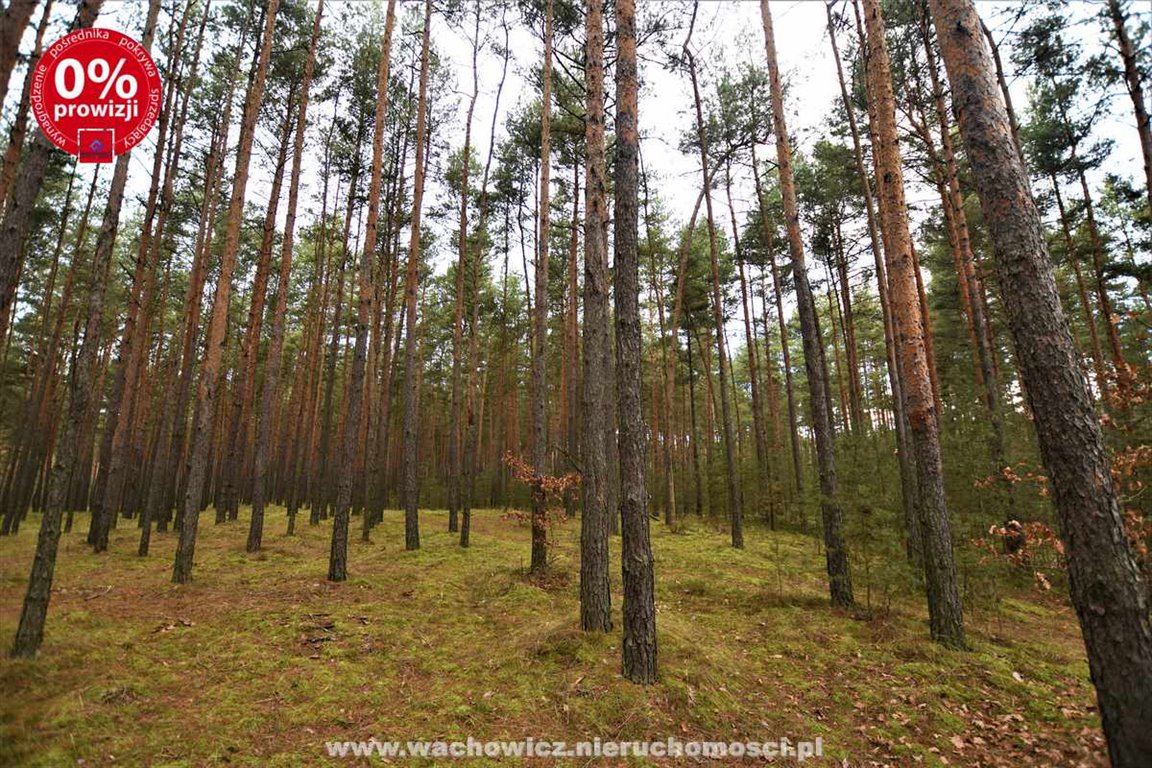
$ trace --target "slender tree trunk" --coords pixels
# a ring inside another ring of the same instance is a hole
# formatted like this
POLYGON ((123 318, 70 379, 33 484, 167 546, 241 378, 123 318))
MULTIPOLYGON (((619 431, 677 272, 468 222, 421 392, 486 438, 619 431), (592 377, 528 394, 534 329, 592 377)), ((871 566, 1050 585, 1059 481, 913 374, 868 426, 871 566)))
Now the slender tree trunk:
MULTIPOLYGON (((581 368, 579 326, 579 294, 578 271, 580 236, 580 159, 578 155, 573 161, 572 192, 572 213, 567 266, 566 305, 564 309, 564 341, 561 420, 567 446, 568 462, 570 466, 579 463, 579 439, 581 411, 579 403, 579 385, 581 368)), ((569 487, 564 490, 564 503, 567 516, 571 517, 576 515, 576 487, 569 487)))
POLYGON ((896 110, 890 64, 879 0, 863 0, 868 50, 867 76, 872 80, 870 108, 879 141, 875 148, 879 183, 880 212, 888 235, 886 251, 891 305, 897 339, 901 349, 902 383, 906 400, 912 447, 916 458, 919 509, 931 635, 938 643, 955 648, 965 647, 963 615, 953 556, 949 515, 945 498, 943 471, 939 437, 939 414, 933 397, 929 368, 930 364, 916 280, 917 265, 914 260, 897 135, 896 110))
POLYGON ((1148 210, 1152 214, 1152 122, 1149 115, 1137 54, 1127 29, 1127 19, 1120 0, 1107 0, 1107 13, 1113 25, 1116 37, 1116 42, 1123 65, 1125 84, 1132 102, 1141 151, 1149 206, 1148 210))
POLYGON ((208 455, 212 442, 216 400, 220 383, 220 367, 226 341, 226 326, 232 279, 238 248, 253 140, 263 94, 280 0, 269 0, 255 75, 247 93, 237 153, 235 171, 226 227, 225 240, 205 345, 206 352, 200 372, 199 399, 187 468, 187 485, 183 501, 184 517, 174 564, 173 579, 174 583, 188 583, 191 579, 201 499, 208 468, 208 455))
POLYGON ((1094 314, 1079 261, 1079 257, 1072 235, 1070 222, 1058 179, 1053 174, 1050 178, 1059 213, 1062 233, 1066 252, 1066 258, 1073 268, 1081 307, 1089 334, 1092 359, 1095 377, 1103 402, 1109 400, 1110 386, 1104 363, 1104 359, 1094 314))
POLYGON ((29 61, 19 104, 9 132, 9 140, 0 169, 0 210, 2 210, 10 192, 28 130, 28 114, 30 107, 30 96, 32 77, 42 53, 44 38, 53 10, 54 0, 46 0, 37 29, 34 47, 29 61))
MULTIPOLYGON (((841 356, 840 345, 842 338, 842 322, 838 312, 839 304, 836 298, 836 290, 835 279, 830 266, 826 263, 827 290, 826 294, 829 314, 831 344, 833 356, 833 367, 839 399, 841 419, 841 424, 844 432, 850 432, 852 427, 850 420, 849 394, 841 356)), ((830 413, 835 413, 834 409, 830 409, 830 413)))
POLYGON ((835 244, 836 252, 834 277, 839 286, 839 308, 842 325, 841 326, 847 369, 847 381, 849 393, 849 411, 853 433, 862 433, 867 427, 864 416, 863 389, 861 383, 859 353, 857 341, 848 263, 841 223, 837 222, 835 233, 835 244))
POLYGON ((789 336, 783 308, 783 294, 778 266, 776 262, 773 232, 767 209, 767 204, 758 170, 754 144, 752 150, 752 169, 760 211, 761 223, 764 233, 767 253, 773 284, 776 313, 780 336, 789 424, 790 442, 795 489, 798 494, 803 493, 803 469, 798 422, 798 410, 792 372, 789 336))
POLYGON ((769 73, 780 182, 804 346, 814 433, 816 442, 822 499, 821 503, 827 567, 832 605, 847 606, 853 605, 853 598, 847 551, 842 532, 842 513, 836 496, 837 490, 834 436, 827 406, 827 381, 823 347, 813 295, 808 279, 805 255, 801 236, 792 165, 791 151, 783 104, 783 91, 768 0, 760 0, 760 5, 769 73))
POLYGON ((1115 313, 1108 293, 1104 271, 1105 246, 1095 218, 1093 201, 1084 171, 1081 169, 1078 175, 1085 206, 1086 219, 1092 250, 1095 285, 1103 321, 1106 329, 1118 386, 1123 388, 1131 384, 1133 377, 1131 369, 1124 357, 1118 329, 1119 319, 1115 313))
POLYGON ((405 544, 407 551, 420 548, 418 510, 419 477, 418 472, 418 422, 419 393, 417 381, 417 302, 418 270, 421 259, 421 236, 420 225, 424 189, 425 167, 425 146, 428 114, 427 95, 429 72, 429 53, 432 0, 426 0, 425 5, 418 104, 417 109, 415 173, 411 222, 411 234, 405 281, 406 322, 403 445, 403 500, 405 511, 405 544))
POLYGON ((583 425, 581 551, 580 575, 581 627, 586 631, 606 632, 612 630, 608 538, 612 511, 607 505, 607 487, 610 482, 608 457, 605 444, 608 418, 605 358, 610 352, 608 290, 607 244, 602 222, 606 214, 606 194, 604 80, 604 30, 602 4, 590 1, 586 14, 586 109, 585 132, 586 169, 584 317, 582 421, 583 425))
MULTIPOLYGON (((364 383, 374 290, 372 276, 373 258, 376 252, 379 217, 379 204, 384 146, 384 130, 387 117, 392 38, 397 0, 389 0, 377 76, 377 98, 374 124, 372 164, 368 198, 369 207, 359 269, 359 288, 356 336, 349 387, 347 411, 342 442, 328 576, 329 581, 344 581, 347 577, 347 550, 353 475, 364 394, 364 383)), ((430 20, 426 15, 425 41, 430 20)))
POLYGON ((448 528, 450 532, 458 532, 458 507, 460 502, 463 467, 462 463, 461 390, 464 312, 465 275, 468 267, 468 236, 469 174, 471 162, 472 136, 472 121, 478 94, 478 80, 476 63, 479 44, 479 27, 480 15, 478 11, 476 16, 472 47, 473 55, 473 86, 466 115, 460 188, 460 203, 458 225, 456 278, 455 282, 456 292, 452 347, 451 404, 449 435, 448 528))
MULTIPOLYGON (((739 236, 739 229, 733 204, 731 190, 730 165, 729 177, 725 188, 729 212, 733 229, 733 239, 741 290, 741 302, 743 313, 746 348, 748 359, 754 437, 757 465, 761 475, 757 484, 760 489, 762 513, 766 507, 769 493, 768 482, 771 473, 765 426, 763 422, 763 413, 759 374, 759 364, 755 340, 753 319, 750 313, 748 285, 744 258, 739 236)), ((768 514, 770 524, 774 529, 775 519, 768 514)))
MULTIPOLYGON (((479 289, 481 278, 482 259, 478 253, 471 261, 470 297, 472 302, 471 320, 468 330, 467 376, 464 395, 466 424, 464 429, 462 510, 459 542, 462 547, 470 547, 471 513, 475 491, 475 481, 480 427, 483 417, 483 399, 478 405, 477 400, 482 398, 487 379, 487 368, 480 383, 480 393, 477 392, 477 372, 480 364, 479 301, 479 289)), ((508 43, 510 31, 505 8, 501 8, 501 23, 504 34, 502 69, 496 95, 489 135, 489 148, 481 184, 478 232, 487 233, 489 211, 489 179, 496 147, 495 135, 510 54, 508 43)), ((473 92, 478 93, 479 89, 477 60, 480 43, 480 17, 483 9, 481 0, 477 0, 473 44, 473 92)))
POLYGON ((1024 162, 1024 155, 1019 136, 1019 126, 1004 70, 999 47, 990 28, 981 19, 980 24, 982 33, 990 48, 995 67, 995 73, 998 86, 1005 105, 1014 145, 1022 163, 1024 162))
MULTIPOLYGON (((678 514, 675 475, 677 433, 674 421, 674 411, 672 394, 675 375, 675 357, 677 353, 675 344, 670 353, 668 348, 670 333, 666 323, 664 294, 661 286, 662 276, 657 261, 654 229, 648 207, 650 196, 648 188, 648 177, 643 165, 643 157, 641 153, 640 158, 646 233, 648 244, 651 287, 657 307, 657 324, 660 342, 662 390, 653 397, 659 397, 662 417, 661 433, 664 480, 666 488, 664 519, 665 525, 672 527, 678 514)), ((671 334, 673 342, 676 335, 671 334)))
POLYGON ((732 547, 743 548, 743 522, 740 477, 735 440, 728 383, 730 374, 727 359, 724 329, 723 297, 720 286, 719 263, 719 252, 710 187, 707 181, 710 177, 709 168, 708 145, 696 73, 694 58, 686 42, 683 50, 688 61, 693 90, 702 173, 705 180, 704 193, 709 238, 712 279, 712 301, 717 345, 722 426, 727 474, 728 502, 732 547))
POLYGON ((657 676, 657 644, 654 589, 654 563, 651 549, 645 475, 647 438, 642 405, 642 333, 639 308, 638 199, 638 165, 639 143, 637 105, 638 99, 635 0, 618 0, 616 7, 617 58, 616 77, 617 93, 615 187, 615 234, 616 374, 619 409, 619 447, 623 592, 623 677, 640 684, 654 683, 657 676))
POLYGON ((257 551, 262 547, 263 523, 266 503, 268 467, 271 450, 271 430, 283 364, 283 347, 293 251, 300 180, 304 155, 304 142, 307 123, 307 113, 323 10, 324 0, 318 0, 314 18, 308 56, 305 66, 296 119, 292 164, 277 286, 277 302, 272 315, 272 325, 269 339, 255 440, 252 497, 252 512, 246 546, 248 553, 257 551))
POLYGON ((1103 437, 1060 302, 1040 216, 1031 195, 1028 175, 1014 144, 1005 106, 998 95, 993 64, 979 34, 980 21, 972 0, 929 0, 978 194, 995 250, 1002 297, 1047 472, 1052 482, 1067 557, 1071 595, 1080 620, 1112 764, 1118 768, 1147 765, 1152 753, 1152 686, 1152 623, 1149 618, 1148 595, 1125 534, 1103 437))
POLYGON ((532 440, 532 465, 535 476, 532 487, 531 516, 531 549, 530 572, 537 573, 546 569, 548 556, 546 495, 543 486, 548 450, 547 407, 547 344, 550 211, 551 119, 552 89, 553 0, 546 0, 544 23, 543 64, 541 110, 541 152, 538 250, 535 268, 535 305, 533 309, 532 390, 533 433, 532 440))

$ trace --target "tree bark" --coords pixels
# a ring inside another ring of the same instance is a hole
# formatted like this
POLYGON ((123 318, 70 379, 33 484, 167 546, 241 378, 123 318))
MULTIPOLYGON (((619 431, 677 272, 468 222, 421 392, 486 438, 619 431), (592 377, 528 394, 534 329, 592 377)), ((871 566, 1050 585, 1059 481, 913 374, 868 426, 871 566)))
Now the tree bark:
POLYGON ((827 571, 829 576, 831 601, 835 606, 852 606, 853 598, 847 551, 842 532, 842 513, 836 498, 837 490, 834 436, 827 405, 827 382, 824 352, 813 295, 808 279, 805 255, 801 235, 792 166, 792 157, 783 104, 783 91, 768 0, 760 0, 760 4, 769 74, 780 183, 797 295, 797 305, 804 345, 813 426, 816 442, 822 499, 821 503, 827 571))
POLYGON ((1118 768, 1147 765, 1152 755, 1152 688, 1152 625, 1149 618, 1148 595, 1125 534, 1106 447, 1060 302, 1040 215, 1031 195, 1028 175, 1013 141, 1006 108, 998 93, 992 60, 980 37, 980 21, 972 0, 929 0, 951 86, 959 123, 995 252, 1004 305, 1047 473, 1051 479, 1067 557, 1071 595, 1081 624, 1112 764, 1118 768))
POLYGON ((879 185, 880 212, 888 235, 886 251, 891 305, 897 341, 900 347, 901 381, 906 399, 912 449, 915 453, 920 520, 931 635, 935 641, 952 648, 965 648, 962 609, 953 555, 949 516, 945 498, 943 470, 939 439, 939 415, 933 396, 925 328, 920 303, 897 134, 895 101, 883 19, 878 0, 863 0, 868 46, 867 75, 872 82, 870 108, 879 142, 875 148, 879 185))
POLYGON ((740 549, 744 547, 742 505, 739 466, 737 456, 728 382, 730 375, 727 357, 724 329, 723 297, 720 286, 719 263, 719 251, 710 186, 708 145, 694 58, 687 41, 682 49, 688 62, 694 97, 697 133, 704 183, 704 196, 709 238, 710 258, 712 282, 712 307, 716 333, 722 427, 727 475, 728 507, 732 547, 740 549))
POLYGON ((200 373, 198 405, 187 468, 187 483, 183 503, 184 518, 173 568, 173 582, 188 583, 191 579, 201 499, 208 470, 208 455, 211 448, 222 357, 226 343, 226 327, 232 280, 238 248, 253 140, 264 89, 280 0, 269 0, 255 75, 247 93, 238 146, 232 191, 226 224, 225 239, 205 344, 205 354, 200 373))
POLYGON ((616 369, 619 425, 620 505, 622 540, 623 608, 623 676, 639 684, 652 684, 657 678, 657 644, 654 589, 654 563, 651 549, 645 472, 647 437, 642 404, 642 334, 639 305, 638 202, 638 93, 635 0, 616 0, 616 38, 618 49, 616 79, 615 247, 616 369))
MULTIPOLYGON (((377 241, 385 122, 388 115, 388 101, 392 38, 395 18, 396 0, 389 0, 377 76, 377 96, 372 147, 373 151, 368 200, 368 213, 359 268, 359 289, 356 336, 349 387, 347 411, 341 448, 342 452, 338 478, 328 578, 331 582, 347 579, 347 550, 355 457, 363 405, 368 343, 374 294, 372 275, 377 241)), ((425 40, 428 35, 427 25, 430 19, 426 18, 425 40)))
POLYGON ((432 6, 431 0, 425 1, 418 103, 417 107, 415 171, 409 250, 405 278, 406 325, 402 473, 403 502, 405 511, 405 544, 407 551, 420 548, 418 508, 419 479, 418 474, 418 420, 419 392, 417 380, 418 357, 417 352, 417 303, 418 271, 421 260, 421 233, 420 229, 425 175, 425 148, 428 112, 427 95, 429 72, 429 53, 432 6))
POLYGON ((551 109, 552 93, 553 0, 547 0, 545 5, 541 115, 541 151, 538 249, 535 267, 535 305, 533 309, 532 370, 532 467, 535 475, 532 488, 531 511, 531 548, 530 571, 535 573, 541 572, 547 568, 548 549, 545 493, 543 486, 548 450, 547 399, 547 343, 550 218, 551 109))
POLYGON ((318 0, 314 17, 308 56, 305 66, 296 119, 292 164, 277 286, 277 301, 273 314, 265 366, 263 387, 257 419, 252 486, 252 511, 246 545, 247 552, 256 552, 262 547, 263 523, 266 503, 268 467, 271 448, 271 430, 283 364, 283 346, 290 281, 300 180, 302 169, 308 106, 323 12, 324 0, 318 0))
POLYGON ((583 425, 581 547, 580 575, 581 627, 586 631, 608 632, 612 629, 608 542, 611 510, 607 507, 607 486, 610 482, 608 457, 605 444, 608 419, 605 359, 610 352, 608 290, 607 243, 602 223, 606 216, 606 193, 604 79, 604 32, 602 4, 594 0, 586 5, 586 102, 585 139, 586 167, 584 232, 585 236, 582 421, 583 425))

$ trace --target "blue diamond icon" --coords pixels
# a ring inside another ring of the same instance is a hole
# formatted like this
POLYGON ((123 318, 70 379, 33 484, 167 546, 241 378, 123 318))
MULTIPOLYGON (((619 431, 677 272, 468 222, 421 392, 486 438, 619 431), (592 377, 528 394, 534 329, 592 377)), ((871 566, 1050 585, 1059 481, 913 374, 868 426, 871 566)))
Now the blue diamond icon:
POLYGON ((90 149, 94 152, 100 152, 104 147, 103 143, 97 139, 92 141, 90 145, 90 149))

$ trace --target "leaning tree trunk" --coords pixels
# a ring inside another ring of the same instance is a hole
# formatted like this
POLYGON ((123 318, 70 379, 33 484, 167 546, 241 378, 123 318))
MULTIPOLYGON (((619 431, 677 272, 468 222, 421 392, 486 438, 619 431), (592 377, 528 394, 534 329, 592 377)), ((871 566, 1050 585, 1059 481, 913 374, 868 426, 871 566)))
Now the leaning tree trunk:
POLYGON ((605 361, 610 346, 606 233, 602 224, 606 215, 606 196, 604 80, 604 31, 602 4, 594 1, 587 4, 586 27, 586 119, 585 123, 586 179, 585 234, 582 421, 583 425, 581 547, 580 581, 581 625, 583 630, 607 632, 612 629, 608 542, 611 510, 607 508, 607 485, 610 481, 605 438, 608 418, 605 361))
POLYGON ((248 552, 256 552, 262 547, 263 524, 267 490, 267 477, 271 446, 271 428, 283 363, 283 347, 300 181, 303 161, 304 143, 310 91, 314 71, 317 45, 321 27, 324 0, 318 0, 296 118, 292 165, 277 287, 277 301, 273 315, 265 366, 263 387, 257 419, 252 486, 252 510, 246 546, 248 552))
POLYGON ((6 98, 8 87, 18 54, 20 41, 35 9, 40 0, 10 0, 7 7, 0 16, 0 104, 3 104, 6 98))
POLYGON ((939 438, 939 415, 933 398, 925 333, 920 309, 896 122, 896 107, 884 26, 879 0, 863 0, 868 46, 867 76, 871 81, 870 109, 877 134, 876 158, 880 212, 888 235, 886 251, 891 307, 897 341, 900 347, 901 381, 906 402, 912 449, 915 455, 920 522, 931 634, 933 639, 948 647, 964 648, 963 615, 955 568, 939 438))
POLYGON ((0 211, 7 200, 27 135, 32 77, 43 51, 44 37, 51 19, 54 0, 47 0, 38 25, 33 51, 28 62, 28 73, 25 78, 19 103, 9 131, 9 141, 0 168, 0 211))
POLYGON ((769 75, 780 182, 803 341, 822 497, 821 504, 826 560, 832 604, 839 606, 853 605, 853 598, 847 551, 842 529, 842 512, 836 498, 837 488, 834 437, 827 400, 827 378, 824 352, 813 295, 808 279, 805 255, 801 236, 790 145, 783 104, 783 91, 768 0, 760 0, 761 13, 769 75))
POLYGON ((374 292, 372 276, 373 261, 376 251, 383 155, 384 130, 388 107, 388 90, 396 0, 389 0, 378 70, 377 91, 373 140, 373 152, 368 201, 369 205, 359 269, 359 290, 356 334, 338 479, 328 577, 329 581, 344 581, 347 577, 347 552, 352 484, 364 394, 364 385, 370 324, 374 292))
POLYGON ((183 502, 183 522, 173 567, 173 582, 186 584, 191 578, 202 494, 208 470, 209 454, 213 439, 217 395, 221 380, 221 364, 226 341, 226 327, 232 280, 239 244, 249 166, 256 124, 260 110, 274 35, 274 28, 280 0, 269 0, 255 75, 247 93, 237 153, 235 171, 217 282, 205 343, 205 355, 200 373, 199 398, 187 467, 187 480, 183 502))
MULTIPOLYGON (((30 658, 35 656, 41 644, 51 592, 64 508, 69 500, 72 479, 84 455, 81 438, 91 415, 95 391, 93 384, 98 376, 101 327, 103 321, 106 281, 101 279, 112 257, 113 245, 128 168, 128 155, 122 155, 117 161, 107 204, 92 263, 93 279, 83 337, 69 377, 69 403, 48 484, 48 492, 26 594, 11 656, 30 658)), ((74 29, 91 28, 99 12, 103 0, 90 0, 82 5, 73 24, 74 29)), ((35 201, 34 193, 27 201, 30 207, 35 201)), ((3 235, 10 234, 6 225, 3 235)))
POLYGON ((1125 83, 1132 102, 1142 156, 1149 210, 1152 214, 1152 121, 1149 116, 1137 54, 1126 26, 1126 18, 1120 0, 1107 0, 1107 13, 1114 26, 1117 44, 1123 65, 1125 83))
POLYGON ((1016 149, 1004 103, 999 96, 992 60, 981 39, 979 18, 972 0, 929 0, 951 86, 959 123, 996 256, 1003 301, 1043 458, 1052 486, 1066 551, 1071 595, 1080 621, 1112 764, 1118 768, 1147 765, 1152 758, 1152 689, 1152 635, 1147 592, 1126 537, 1103 436, 1060 302, 1041 217, 1031 195, 1028 174, 1016 149))

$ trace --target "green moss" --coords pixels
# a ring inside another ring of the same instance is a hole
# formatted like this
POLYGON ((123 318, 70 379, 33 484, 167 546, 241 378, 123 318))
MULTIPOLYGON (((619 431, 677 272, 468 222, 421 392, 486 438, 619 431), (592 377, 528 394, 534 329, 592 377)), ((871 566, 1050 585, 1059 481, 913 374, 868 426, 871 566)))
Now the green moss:
MULTIPOLYGON (((422 550, 404 552, 402 517, 391 511, 366 545, 354 520, 347 582, 331 585, 325 578, 330 528, 298 520, 297 536, 285 537, 283 515, 269 514, 264 552, 245 554, 246 520, 217 526, 204 516, 193 585, 169 584, 174 534, 156 534, 150 559, 136 558, 133 526, 117 528, 108 553, 94 558, 83 545, 82 524, 64 538, 46 639, 39 661, 0 660, 0 710, 0 764, 49 765, 109 762, 174 766, 325 764, 324 741, 351 739, 478 738, 729 739, 822 738, 832 760, 875 754, 895 763, 941 764, 936 747, 956 765, 973 755, 952 755, 946 738, 969 731, 976 713, 989 720, 1010 716, 1064 749, 1084 752, 1080 731, 1092 726, 1092 693, 1073 617, 1061 606, 1036 604, 1024 593, 1004 599, 995 639, 972 623, 972 653, 949 652, 928 642, 922 597, 894 588, 892 609, 868 621, 828 605, 822 556, 814 538, 748 525, 746 550, 732 550, 724 529, 690 519, 678 533, 653 525, 661 680, 651 688, 629 685, 620 676, 620 539, 610 541, 614 632, 590 635, 578 629, 578 520, 556 529, 552 573, 545 579, 527 578, 528 530, 495 512, 475 514, 473 547, 462 551, 445 529, 444 513, 422 512, 422 550)), ((0 635, 14 632, 36 528, 31 519, 17 536, 0 540, 0 635)))

